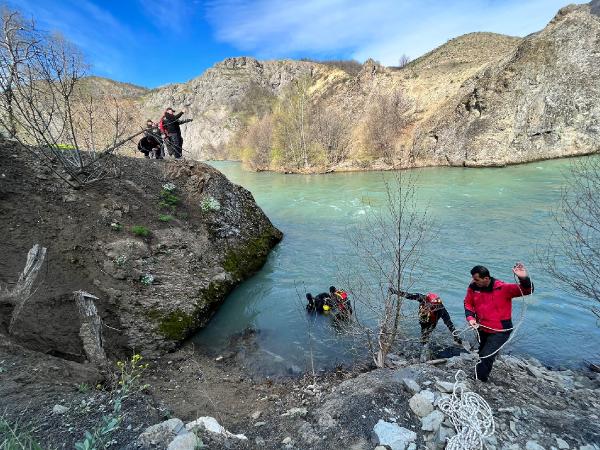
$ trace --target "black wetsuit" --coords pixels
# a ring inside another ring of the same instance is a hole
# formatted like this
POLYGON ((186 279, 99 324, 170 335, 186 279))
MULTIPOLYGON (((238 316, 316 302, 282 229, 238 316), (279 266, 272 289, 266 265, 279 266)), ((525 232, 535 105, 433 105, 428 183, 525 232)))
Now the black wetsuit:
MULTIPOLYGON (((392 293, 396 294, 411 300, 417 300, 419 303, 419 321, 421 328, 421 341, 424 345, 427 343, 431 334, 436 327, 439 320, 441 318, 452 334, 455 330, 455 327, 451 320, 449 313, 441 302, 437 303, 433 303, 429 301, 426 295, 418 293, 410 293, 403 291, 396 291, 395 289, 391 289, 392 293)), ((458 343, 461 343, 460 339, 453 335, 453 339, 458 343)))

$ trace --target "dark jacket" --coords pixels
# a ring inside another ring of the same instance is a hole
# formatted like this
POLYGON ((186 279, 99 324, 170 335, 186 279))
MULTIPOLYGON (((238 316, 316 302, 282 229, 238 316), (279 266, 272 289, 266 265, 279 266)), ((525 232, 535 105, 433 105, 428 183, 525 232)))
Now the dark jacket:
POLYGON ((488 287, 480 288, 473 283, 469 285, 464 301, 465 315, 468 321, 475 318, 484 328, 484 332, 493 333, 513 328, 512 319, 512 299, 524 295, 530 295, 533 291, 533 286, 529 277, 519 279, 519 284, 507 283, 491 278, 488 287))
POLYGON ((148 153, 157 147, 161 145, 159 140, 151 134, 147 134, 139 141, 137 146, 139 151, 144 153, 148 153))
POLYGON ((182 122, 178 120, 183 114, 183 112, 180 112, 176 114, 165 113, 161 121, 162 126, 161 129, 165 134, 169 135, 174 134, 181 135, 180 125, 182 122))
POLYGON ((435 303, 430 302, 425 294, 417 293, 410 293, 403 291, 397 291, 392 288, 391 292, 410 300, 417 300, 419 303, 419 321, 422 327, 431 328, 435 328, 440 318, 441 318, 450 331, 452 332, 456 329, 451 320, 449 313, 441 302, 435 303))

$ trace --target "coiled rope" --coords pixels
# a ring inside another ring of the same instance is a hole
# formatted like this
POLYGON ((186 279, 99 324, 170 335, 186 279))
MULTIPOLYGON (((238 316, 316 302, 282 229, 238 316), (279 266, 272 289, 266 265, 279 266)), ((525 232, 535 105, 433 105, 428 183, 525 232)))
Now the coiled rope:
POLYGON ((467 390, 465 386, 466 375, 464 371, 458 370, 455 375, 455 381, 452 395, 442 398, 438 403, 438 407, 449 417, 458 434, 449 439, 445 450, 464 450, 483 449, 483 438, 493 436, 495 429, 495 424, 491 408, 487 402, 478 394, 467 390))

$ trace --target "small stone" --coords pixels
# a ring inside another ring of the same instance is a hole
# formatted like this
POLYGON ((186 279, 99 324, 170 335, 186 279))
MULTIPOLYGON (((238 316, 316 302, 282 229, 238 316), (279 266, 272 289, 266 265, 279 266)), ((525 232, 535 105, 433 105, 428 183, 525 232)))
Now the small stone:
POLYGON ((283 439, 281 443, 284 445, 290 444, 292 442, 292 438, 291 437, 287 437, 283 439))
POLYGON ((282 414, 283 417, 304 417, 308 414, 307 408, 303 407, 305 408, 293 408, 282 414))
POLYGON ((452 393, 454 389, 454 383, 442 381, 437 380, 435 384, 439 391, 445 393, 452 393))
POLYGON ((383 446, 388 446, 395 450, 405 450, 408 445, 417 439, 417 434, 410 430, 401 427, 394 423, 394 424, 386 422, 380 419, 373 430, 378 439, 377 443, 383 446))
POLYGON ((407 378, 402 379, 402 380, 405 386, 409 392, 415 393, 419 393, 421 390, 421 388, 417 382, 413 379, 407 378))
POLYGON ((69 411, 69 408, 62 405, 57 404, 53 407, 52 412, 54 414, 60 415, 69 411))
POLYGON ((431 413, 434 409, 433 404, 435 398, 434 393, 428 390, 424 390, 412 396, 409 401, 409 405, 411 409, 416 415, 420 417, 424 417, 431 413))
POLYGON ((429 431, 434 432, 438 430, 442 423, 444 419, 444 415, 440 410, 435 410, 426 416, 422 418, 422 425, 421 429, 425 431, 429 431))
POLYGON ((266 425, 266 422, 262 421, 260 422, 256 422, 254 425, 254 427, 260 427, 266 425))
POLYGON ((261 416, 262 412, 260 411, 255 411, 251 416, 252 419, 256 420, 261 416))
POLYGON ((545 450, 544 448, 535 441, 534 441, 531 440, 526 443, 526 450, 545 450))
POLYGON ((557 437, 556 439, 557 443, 559 449, 568 449, 570 448, 568 443, 564 440, 560 438, 557 437))
POLYGON ((168 445, 167 450, 195 450, 201 444, 201 440, 192 432, 189 432, 178 436, 168 445))
POLYGON ((219 361, 223 360, 223 356, 219 356, 215 358, 215 361, 219 361))
POLYGON ((142 434, 138 438, 139 442, 144 446, 160 445, 164 448, 177 436, 181 434, 188 434, 183 423, 180 419, 174 418, 146 428, 142 434))

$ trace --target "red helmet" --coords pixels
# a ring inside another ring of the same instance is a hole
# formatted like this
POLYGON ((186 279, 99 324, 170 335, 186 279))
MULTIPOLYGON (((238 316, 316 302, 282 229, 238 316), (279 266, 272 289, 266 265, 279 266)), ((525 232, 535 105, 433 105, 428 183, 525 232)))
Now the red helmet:
POLYGON ((426 298, 428 302, 433 303, 441 303, 441 299, 438 294, 437 294, 430 292, 426 294, 426 298))

